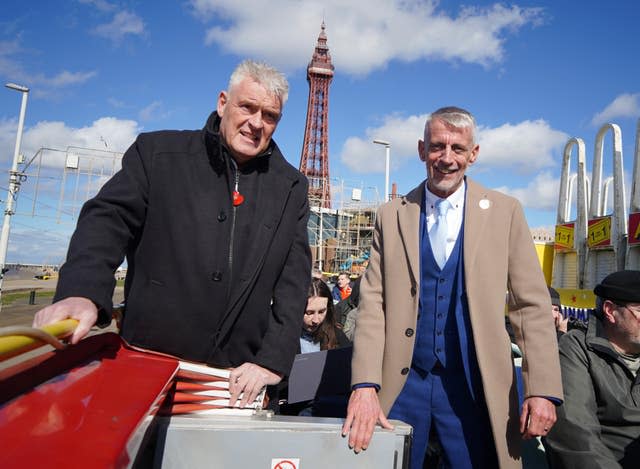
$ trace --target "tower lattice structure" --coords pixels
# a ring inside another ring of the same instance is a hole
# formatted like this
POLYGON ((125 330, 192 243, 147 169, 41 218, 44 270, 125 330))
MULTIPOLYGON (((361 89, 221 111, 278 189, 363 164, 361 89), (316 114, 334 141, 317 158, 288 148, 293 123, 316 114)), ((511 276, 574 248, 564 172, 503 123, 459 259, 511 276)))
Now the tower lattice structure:
POLYGON ((309 179, 309 199, 312 206, 331 208, 331 197, 329 177, 328 150, 328 131, 329 87, 334 74, 334 69, 328 47, 324 21, 323 23, 312 58, 307 68, 307 79, 309 86, 308 106, 303 144, 300 163, 300 171, 309 179))

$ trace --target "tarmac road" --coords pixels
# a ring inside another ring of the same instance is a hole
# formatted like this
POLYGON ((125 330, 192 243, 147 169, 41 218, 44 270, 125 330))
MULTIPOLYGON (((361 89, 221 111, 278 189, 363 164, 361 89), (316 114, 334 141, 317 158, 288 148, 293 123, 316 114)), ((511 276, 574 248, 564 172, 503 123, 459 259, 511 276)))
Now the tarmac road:
MULTIPOLYGON (((27 304, 30 298, 26 297, 10 305, 3 306, 0 310, 0 327, 13 326, 31 326, 32 321, 36 312, 47 305, 51 303, 52 296, 39 296, 40 293, 54 291, 57 283, 57 279, 41 280, 26 278, 15 278, 8 277, 3 281, 2 292, 6 293, 18 291, 36 291, 35 304, 31 305, 27 304)), ((124 298, 124 288, 118 285, 115 289, 113 298, 114 304, 121 303, 124 298)))
MULTIPOLYGON (((5 279, 3 283, 3 292, 6 293, 11 291, 28 290, 26 291, 36 290, 35 305, 28 305, 29 300, 28 296, 10 305, 4 305, 0 311, 0 328, 14 326, 22 326, 31 327, 35 313, 42 308, 51 303, 52 295, 38 297, 39 292, 53 292, 57 281, 56 279, 47 280, 13 279, 5 279), (29 285, 36 285, 32 287, 29 285)), ((53 350, 53 347, 46 345, 26 353, 2 362, 0 362, 0 371, 37 355, 53 350)), ((114 304, 121 303, 124 298, 124 287, 118 285, 115 289, 113 298, 114 304)), ((109 327, 102 329, 95 327, 90 331, 89 335, 105 332, 115 332, 117 329, 114 320, 109 327)))

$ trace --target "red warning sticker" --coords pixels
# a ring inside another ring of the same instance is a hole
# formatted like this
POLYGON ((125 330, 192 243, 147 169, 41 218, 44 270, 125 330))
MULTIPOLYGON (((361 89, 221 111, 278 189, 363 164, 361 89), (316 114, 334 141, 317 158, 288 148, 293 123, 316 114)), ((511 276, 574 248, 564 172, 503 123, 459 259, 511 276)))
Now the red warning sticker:
POLYGON ((300 458, 273 458, 271 462, 271 469, 300 469, 300 458))

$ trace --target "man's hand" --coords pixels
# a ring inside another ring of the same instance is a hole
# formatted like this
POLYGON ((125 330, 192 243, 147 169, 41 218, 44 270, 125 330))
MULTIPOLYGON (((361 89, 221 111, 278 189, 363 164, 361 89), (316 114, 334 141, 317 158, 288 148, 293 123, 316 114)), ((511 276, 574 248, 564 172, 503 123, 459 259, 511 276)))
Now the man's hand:
POLYGON ((366 450, 370 443, 376 423, 379 423, 383 428, 391 430, 393 427, 386 418, 380 406, 376 389, 373 387, 364 387, 353 390, 348 403, 347 416, 342 429, 342 437, 349 435, 348 444, 357 454, 362 450, 366 450))
POLYGON ((61 321, 67 319, 74 319, 78 320, 78 325, 72 335, 70 340, 72 344, 76 344, 88 333, 92 326, 96 323, 98 315, 98 307, 90 300, 83 297, 70 297, 52 304, 38 311, 35 316, 33 322, 33 327, 39 328, 45 325, 61 321))
POLYGON ((556 412, 555 405, 548 399, 541 397, 529 397, 523 402, 520 420, 520 431, 522 438, 526 440, 540 436, 546 436, 556 421, 556 412))
POLYGON ((277 384, 281 381, 283 376, 253 363, 245 363, 231 371, 229 380, 230 406, 233 407, 242 393, 242 396, 239 407, 243 407, 249 403, 254 401, 264 386, 277 384))
POLYGON ((555 326, 558 331, 565 333, 568 331, 568 323, 569 319, 568 317, 564 318, 561 314, 560 316, 555 318, 555 326))

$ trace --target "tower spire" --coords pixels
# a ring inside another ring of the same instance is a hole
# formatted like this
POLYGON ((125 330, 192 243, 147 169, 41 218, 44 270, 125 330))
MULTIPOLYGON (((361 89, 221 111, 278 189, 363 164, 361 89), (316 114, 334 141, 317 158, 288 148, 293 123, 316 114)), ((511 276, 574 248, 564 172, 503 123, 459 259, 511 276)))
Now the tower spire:
POLYGON ((328 130, 329 86, 334 74, 334 67, 331 61, 325 30, 325 24, 323 20, 315 49, 311 60, 307 68, 307 79, 309 86, 308 106, 303 144, 300 163, 300 171, 309 179, 309 199, 312 206, 331 208, 331 197, 329 179, 328 152, 328 130))

